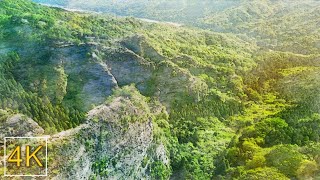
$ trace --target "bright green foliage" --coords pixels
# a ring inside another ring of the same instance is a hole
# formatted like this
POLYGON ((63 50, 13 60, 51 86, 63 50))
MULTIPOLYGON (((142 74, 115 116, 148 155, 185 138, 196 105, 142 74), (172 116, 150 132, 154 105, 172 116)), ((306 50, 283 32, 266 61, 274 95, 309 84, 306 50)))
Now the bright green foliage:
POLYGON ((168 167, 161 162, 155 161, 157 162, 153 162, 151 166, 151 176, 153 179, 164 180, 168 179, 170 176, 170 170, 168 170, 168 167))
POLYGON ((104 158, 99 161, 98 161, 94 163, 93 162, 92 168, 94 173, 100 175, 98 176, 103 177, 107 178, 108 176, 108 172, 107 168, 108 162, 109 161, 108 158, 104 157, 104 158))
POLYGON ((274 179, 281 180, 290 180, 286 176, 278 172, 276 169, 272 168, 258 168, 256 169, 255 169, 243 172, 243 173, 239 178, 239 179, 244 180, 276 180, 274 179))
POLYGON ((131 19, 119 19, 96 17, 93 15, 82 15, 45 7, 26 1, 5 0, 0 2, 0 26, 2 27, 0 31, 0 47, 4 46, 0 51, 0 78, 1 83, 0 90, 1 94, 0 99, 0 108, 7 109, 26 114, 32 118, 49 133, 65 130, 79 125, 84 119, 84 111, 83 102, 79 101, 78 97, 75 98, 72 92, 80 93, 81 89, 70 91, 75 85, 80 89, 79 79, 69 79, 63 66, 58 66, 49 61, 52 56, 52 51, 49 51, 50 46, 59 46, 84 43, 89 41, 88 37, 98 38, 102 41, 108 41, 111 39, 125 35, 128 30, 140 26, 131 19), (43 46, 49 46, 46 50, 43 46), (74 85, 77 80, 78 84, 74 85), (22 49, 26 51, 19 51, 22 49))
MULTIPOLYGON (((168 179, 170 176, 177 179, 294 179, 310 179, 320 176, 320 140, 319 51, 318 2, 300 2, 270 1, 230 1, 220 4, 215 2, 203 1, 202 6, 207 6, 206 11, 193 16, 172 15, 175 11, 167 11, 169 4, 179 8, 178 1, 151 1, 163 9, 155 13, 158 19, 182 22, 217 31, 202 30, 174 25, 145 23, 131 18, 117 18, 103 15, 69 12, 60 9, 41 6, 26 0, 1 0, 0 8, 0 110, 0 122, 5 120, 10 113, 22 113, 32 118, 49 133, 53 133, 74 127, 83 122, 85 113, 96 104, 89 108, 85 103, 87 96, 81 92, 92 77, 84 72, 92 66, 109 60, 111 65, 130 59, 130 68, 137 64, 147 70, 146 77, 135 85, 142 92, 132 91, 134 85, 115 90, 110 98, 119 96, 131 98, 137 107, 146 107, 148 102, 161 109, 155 118, 150 112, 145 112, 146 119, 154 120, 154 138, 156 142, 163 143, 170 158, 170 167, 157 160, 149 164, 149 156, 145 158, 142 164, 149 167, 152 179, 168 179), (66 62, 58 62, 64 48, 79 55, 71 63, 76 67, 84 67, 81 72, 66 66, 66 62)), ((101 159, 93 164, 92 168, 95 173, 107 179, 108 175, 106 165, 109 159, 101 159)), ((126 107, 121 107, 121 124, 124 130, 138 119, 126 115, 126 107)), ((191 0, 183 5, 183 12, 202 5, 198 2, 191 0)), ((126 71, 117 79, 120 87, 137 82, 126 80, 126 71)), ((148 17, 155 12, 150 8, 144 8, 141 17, 148 17)), ((119 9, 107 10, 117 13, 121 10, 128 9, 128 4, 123 3, 119 9)), ((123 13, 138 15, 142 9, 134 9, 123 13)), ((88 150, 92 147, 92 141, 83 142, 88 150)), ((51 2, 67 5, 63 1, 55 0, 51 2)), ((107 4, 97 8, 110 8, 107 4)), ((97 10, 93 4, 89 9, 97 10)), ((106 68, 117 72, 117 68, 106 68)), ((128 64, 121 64, 119 69, 128 64)))
POLYGON ((14 53, 12 53, 7 56, 1 57, 0 64, 0 79, 1 83, 0 92, 1 92, 0 99, 0 108, 3 109, 13 110, 13 111, 22 113, 27 115, 34 119, 39 125, 45 128, 48 133, 53 133, 59 131, 65 130, 70 128, 75 127, 82 122, 84 118, 84 114, 72 108, 63 107, 62 105, 58 104, 52 104, 47 96, 38 96, 30 92, 24 90, 22 86, 14 80, 12 73, 12 68, 20 59, 18 55, 14 53))
POLYGON ((289 177, 294 177, 297 175, 296 173, 300 165, 300 164, 304 158, 302 154, 297 151, 294 146, 285 146, 279 145, 281 146, 277 146, 273 149, 266 155, 267 163, 268 166, 273 166, 280 170, 281 172, 289 177))
POLYGON ((220 1, 202 0, 200 3, 196 0, 162 0, 158 1, 142 0, 128 1, 124 3, 118 0, 80 0, 76 1, 68 0, 33 0, 39 2, 55 5, 61 5, 65 7, 111 13, 123 16, 131 16, 156 20, 172 22, 195 26, 205 29, 209 29, 217 32, 232 33, 249 42, 255 42, 264 49, 272 49, 282 51, 294 52, 301 54, 310 54, 319 52, 319 25, 317 21, 320 17, 319 8, 320 3, 316 0, 300 1, 295 1, 247 0, 243 1, 233 0, 220 1))

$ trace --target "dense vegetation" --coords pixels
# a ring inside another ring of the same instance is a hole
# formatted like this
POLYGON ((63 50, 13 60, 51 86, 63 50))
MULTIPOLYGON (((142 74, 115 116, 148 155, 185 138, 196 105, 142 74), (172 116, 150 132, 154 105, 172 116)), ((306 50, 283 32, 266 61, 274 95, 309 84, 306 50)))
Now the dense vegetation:
MULTIPOLYGON (((68 103, 68 96, 72 96, 73 91, 67 92, 67 76, 61 66, 48 59, 53 58, 53 53, 49 48, 66 45, 79 44, 89 41, 86 37, 96 36, 100 35, 101 41, 107 41, 113 38, 124 35, 127 30, 140 25, 136 24, 129 25, 132 20, 119 20, 116 22, 112 19, 93 18, 89 15, 82 15, 67 13, 63 11, 41 7, 26 1, 17 2, 13 1, 1 1, 0 8, 1 12, 0 17, 1 27, 0 32, 1 78, 1 108, 23 113, 33 118, 49 132, 51 133, 75 127, 83 121, 85 112, 82 108, 81 104, 75 107, 77 99, 73 99, 68 103), (104 28, 108 26, 113 28, 104 28), (95 29, 91 30, 94 25, 95 29)), ((73 84, 69 82, 69 86, 73 84)))
POLYGON ((37 2, 54 5, 59 5, 64 7, 110 13, 122 16, 131 16, 155 20, 179 23, 194 26, 219 32, 232 33, 247 41, 257 42, 258 45, 265 48, 298 53, 303 54, 317 53, 320 49, 319 38, 319 25, 317 22, 319 18, 319 10, 320 2, 316 0, 300 1, 288 1, 282 0, 278 1, 262 0, 246 0, 242 1, 236 0, 230 0, 226 1, 220 0, 212 1, 208 0, 204 0, 200 2, 196 0, 170 0, 152 1, 148 0, 128 1, 124 4, 121 0, 109 1, 101 0, 89 1, 79 0, 81 1, 64 0, 33 0, 37 2))
POLYGON ((80 0, 76 1, 70 0, 33 0, 35 2, 70 8, 77 9, 81 9, 93 11, 98 12, 105 12, 112 13, 117 15, 126 16, 132 16, 142 18, 146 18, 150 19, 166 21, 183 23, 190 24, 197 24, 196 20, 202 18, 207 15, 217 11, 221 11, 227 8, 235 6, 241 4, 236 0, 225 1, 217 0, 219 1, 204 0, 199 3, 199 1, 193 0, 174 0, 176 1, 162 0, 158 1, 154 0, 129 0, 124 3, 120 0, 100 0, 90 1, 80 0))
POLYGON ((13 66, 20 60, 18 55, 14 53, 4 56, 0 58, 1 66, 0 64, 1 74, 1 85, 0 90, 1 94, 0 99, 0 108, 22 113, 31 117, 42 126, 46 129, 47 132, 52 133, 70 128, 75 127, 81 123, 84 118, 84 114, 75 109, 66 107, 60 104, 50 102, 49 98, 45 95, 38 95, 24 90, 21 84, 17 83, 14 78, 11 71, 13 66))
MULTIPOLYGON (((0 5, 0 107, 10 112, 18 112, 29 116, 38 122, 49 134, 74 127, 83 122, 85 113, 92 107, 85 107, 83 89, 90 80, 90 74, 82 73, 75 73, 62 63, 57 55, 65 47, 73 47, 81 52, 81 56, 73 59, 77 66, 88 68, 95 63, 93 56, 102 61, 109 61, 111 56, 118 63, 127 57, 120 58, 121 50, 126 49, 135 54, 136 61, 141 61, 144 69, 151 69, 145 83, 136 84, 143 95, 148 96, 150 102, 160 102, 165 105, 168 113, 168 117, 158 117, 154 122, 166 139, 161 139, 170 153, 171 163, 170 171, 159 162, 152 163, 152 177, 159 179, 166 179, 172 170, 171 177, 177 179, 306 179, 320 177, 320 133, 319 74, 320 70, 319 39, 319 2, 301 3, 295 2, 290 7, 286 1, 239 2, 235 1, 211 3, 207 0, 202 3, 179 1, 149 1, 154 5, 145 9, 142 0, 133 8, 131 2, 120 7, 115 4, 103 5, 98 10, 95 3, 87 7, 91 10, 114 12, 123 15, 134 15, 143 12, 139 17, 149 18, 153 16, 160 20, 172 21, 195 25, 219 32, 170 25, 145 23, 131 18, 117 18, 103 15, 69 12, 56 8, 44 7, 27 1, 3 0, 0 5), (207 10, 200 13, 192 12, 189 17, 183 15, 190 9, 200 9, 207 5, 207 10), (184 7, 183 11, 170 11, 169 6, 176 10, 182 3, 184 7), (116 49, 116 53, 110 54, 105 47, 116 49), (167 12, 155 11, 160 7, 167 12)), ((82 1, 67 4, 60 1, 41 1, 75 8, 82 7, 82 1)), ((120 86, 136 83, 134 78, 128 80, 120 75, 116 78, 120 86)), ((103 166, 103 160, 95 165, 97 172, 103 166)))

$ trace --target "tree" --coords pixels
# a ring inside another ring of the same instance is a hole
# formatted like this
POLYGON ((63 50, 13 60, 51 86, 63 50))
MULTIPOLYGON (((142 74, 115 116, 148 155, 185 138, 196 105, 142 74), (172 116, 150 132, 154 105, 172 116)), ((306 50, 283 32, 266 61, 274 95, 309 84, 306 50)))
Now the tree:
POLYGON ((259 168, 246 171, 239 177, 239 179, 244 180, 291 180, 283 174, 278 171, 277 169, 273 168, 265 167, 267 168, 259 168))
POLYGON ((267 161, 267 166, 272 166, 276 168, 282 173, 289 177, 296 177, 297 175, 297 171, 300 166, 300 163, 304 160, 304 156, 300 153, 297 150, 297 146, 289 145, 279 145, 275 147, 265 156, 267 161))
POLYGON ((302 180, 303 179, 312 179, 318 171, 319 174, 319 169, 318 164, 314 161, 305 160, 303 161, 302 161, 300 166, 297 171, 297 177, 302 180))

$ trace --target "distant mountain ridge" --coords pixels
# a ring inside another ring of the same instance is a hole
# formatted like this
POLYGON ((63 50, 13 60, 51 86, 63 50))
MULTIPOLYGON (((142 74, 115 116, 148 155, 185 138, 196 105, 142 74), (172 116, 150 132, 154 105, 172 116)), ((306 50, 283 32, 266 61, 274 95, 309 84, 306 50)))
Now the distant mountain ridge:
POLYGON ((259 46, 274 50, 287 51, 303 54, 312 54, 320 51, 319 24, 316 20, 320 18, 320 2, 316 0, 302 1, 292 1, 282 0, 278 1, 266 0, 261 1, 259 0, 250 1, 246 0, 242 1, 238 0, 225 1, 219 0, 212 1, 206 0, 201 2, 193 0, 176 0, 170 1, 166 0, 156 1, 141 0, 135 1, 125 1, 119 0, 113 1, 97 0, 93 1, 53 0, 33 0, 36 2, 63 6, 63 7, 87 10, 99 12, 109 13, 122 16, 131 16, 139 18, 145 18, 153 20, 174 22, 194 26, 219 32, 233 33, 244 39, 257 42, 259 46), (291 38, 296 36, 296 40, 291 38), (308 45, 308 49, 303 47, 308 45))

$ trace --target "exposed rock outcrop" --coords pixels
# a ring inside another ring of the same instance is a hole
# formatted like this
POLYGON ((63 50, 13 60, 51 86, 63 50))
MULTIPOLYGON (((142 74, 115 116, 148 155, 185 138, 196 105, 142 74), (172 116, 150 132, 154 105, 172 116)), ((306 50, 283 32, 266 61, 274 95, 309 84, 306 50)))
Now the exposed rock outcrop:
MULTIPOLYGON (((59 138, 56 137, 53 143, 55 147, 53 149, 58 150, 54 154, 55 159, 61 158, 61 161, 56 161, 52 166, 51 172, 54 174, 54 169, 59 170, 60 174, 56 174, 55 179, 62 179, 66 178, 77 179, 86 179, 94 177, 100 179, 151 179, 151 173, 150 164, 155 161, 160 161, 169 167, 169 162, 165 148, 162 144, 155 143, 153 136, 153 124, 152 120, 153 116, 148 105, 143 97, 136 91, 128 93, 120 96, 112 98, 112 102, 99 106, 92 110, 88 114, 88 122, 79 129, 71 130, 67 133, 61 133, 59 138)), ((132 91, 132 87, 127 87, 120 93, 126 93, 126 91, 132 91)))
POLYGON ((9 115, 7 119, 3 122, 1 123, 0 130, 0 138, 1 142, 5 137, 30 137, 40 135, 44 133, 43 127, 42 129, 36 122, 29 118, 21 114, 17 114, 15 115, 9 115))
MULTIPOLYGON (((107 102, 95 108, 88 113, 87 118, 87 122, 81 125, 76 128, 61 132, 50 137, 48 150, 49 160, 49 175, 48 179, 87 179, 91 178, 104 179, 151 179, 152 173, 152 163, 159 162, 168 167, 170 166, 165 146, 160 142, 154 140, 154 129, 153 125, 156 111, 152 111, 144 96, 143 96, 132 86, 128 86, 118 90, 112 98, 107 102)), ((1 136, 43 136, 44 130, 35 122, 31 119, 19 114, 8 117, 3 123, 0 130, 1 136)))

